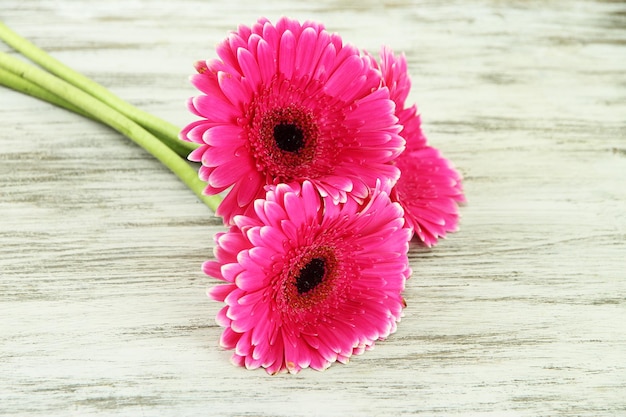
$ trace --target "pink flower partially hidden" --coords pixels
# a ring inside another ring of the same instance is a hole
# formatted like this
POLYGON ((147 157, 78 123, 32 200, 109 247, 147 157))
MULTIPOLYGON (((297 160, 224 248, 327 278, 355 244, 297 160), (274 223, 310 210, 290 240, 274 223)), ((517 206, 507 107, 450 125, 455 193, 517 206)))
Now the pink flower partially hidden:
POLYGON ((402 172, 401 177, 391 193, 392 199, 400 203, 404 209, 407 224, 425 245, 430 246, 436 244, 438 239, 445 236, 447 232, 457 231, 459 222, 458 203, 465 201, 461 185, 461 177, 448 160, 442 156, 437 149, 430 147, 425 147, 416 151, 403 153, 395 162, 402 172))
POLYGON ((304 368, 323 370, 336 361, 347 362, 350 357, 372 347, 375 341, 385 338, 395 331, 405 305, 401 293, 410 272, 407 255, 410 232, 404 225, 401 206, 390 201, 387 190, 375 189, 362 207, 350 199, 344 204, 335 204, 330 197, 322 197, 311 182, 305 181, 302 186, 280 184, 254 203, 255 217, 237 216, 230 231, 216 235, 215 260, 204 263, 204 272, 227 283, 211 288, 209 296, 226 304, 217 315, 217 322, 225 328, 221 337, 221 346, 234 350, 233 363, 252 369, 262 367, 269 373, 288 372, 295 373, 304 368))
POLYGON ((406 222, 425 245, 432 246, 448 232, 457 231, 459 222, 458 203, 465 202, 460 175, 448 160, 444 158, 438 150, 427 145, 427 140, 421 128, 421 119, 416 106, 406 107, 406 101, 411 85, 407 70, 407 65, 405 55, 395 56, 389 48, 382 48, 380 55, 380 69, 384 80, 383 84, 389 88, 391 98, 396 105, 396 115, 404 129, 399 133, 406 140, 406 150, 394 162, 401 172, 401 176, 392 192, 392 199, 400 203, 404 209, 406 222))
POLYGON ((217 47, 218 59, 199 63, 191 82, 203 93, 189 100, 189 109, 202 119, 185 126, 180 138, 201 144, 188 158, 202 163, 200 178, 207 182, 206 194, 215 194, 229 190, 217 212, 229 224, 235 215, 252 213, 252 201, 264 196, 264 186, 308 180, 325 196, 330 196, 334 202, 345 202, 350 195, 358 200, 366 197, 378 179, 396 181, 399 176, 398 169, 390 163, 404 150, 404 141, 398 133, 401 129, 387 87, 381 87, 381 74, 368 56, 361 55, 357 48, 343 43, 338 35, 329 33, 319 24, 281 18, 275 26, 265 19, 261 19, 251 28, 242 26, 217 47))

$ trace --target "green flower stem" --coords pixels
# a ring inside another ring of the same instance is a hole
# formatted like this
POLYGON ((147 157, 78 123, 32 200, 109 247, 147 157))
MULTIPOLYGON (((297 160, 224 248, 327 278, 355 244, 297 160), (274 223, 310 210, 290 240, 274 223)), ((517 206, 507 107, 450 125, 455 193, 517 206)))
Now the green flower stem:
POLYGON ((83 116, 89 118, 93 118, 92 116, 81 109, 62 99, 33 83, 0 67, 0 85, 4 86, 34 97, 83 116))
MULTIPOLYGON (((46 90, 54 95, 76 107, 82 109, 91 116, 128 137, 155 157, 181 179, 183 183, 195 193, 199 199, 215 212, 222 199, 218 196, 207 196, 202 193, 205 185, 198 177, 197 171, 192 168, 187 161, 179 156, 166 145, 138 124, 121 113, 76 87, 40 69, 28 64, 5 53, 0 52, 0 67, 46 90)), ((10 78, 6 84, 13 89, 10 78)))
MULTIPOLYGON (((63 99, 53 94, 47 90, 23 78, 21 78, 19 74, 15 74, 0 65, 0 84, 26 94, 76 113, 91 119, 99 120, 63 99)), ((189 152, 188 148, 183 141, 177 141, 169 144, 163 141, 156 133, 155 136, 181 157, 186 158, 189 152)), ((31 65, 24 62, 24 65, 31 65)))
POLYGON ((73 70, 49 55, 44 51, 26 39, 14 32, 0 21, 0 38, 14 49, 55 75, 103 102, 153 133, 168 146, 184 158, 193 150, 197 148, 195 144, 182 141, 178 138, 179 130, 176 126, 139 109, 124 101, 102 86, 89 78, 73 70))

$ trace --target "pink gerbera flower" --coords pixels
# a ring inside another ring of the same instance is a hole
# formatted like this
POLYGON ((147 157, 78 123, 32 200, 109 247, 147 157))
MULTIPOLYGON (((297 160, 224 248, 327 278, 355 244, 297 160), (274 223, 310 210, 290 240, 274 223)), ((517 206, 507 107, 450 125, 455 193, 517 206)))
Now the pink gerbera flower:
POLYGON ((439 237, 445 237, 446 233, 457 231, 459 218, 457 203, 465 201, 461 185, 461 177, 446 158, 442 157, 439 151, 435 148, 426 146, 419 150, 404 153, 396 160, 396 164, 401 171, 401 177, 391 192, 392 200, 400 203, 404 209, 406 223, 423 243, 428 246, 435 245, 439 237))
POLYGON ((217 47, 218 59, 196 65, 199 73, 192 77, 192 82, 203 94, 189 100, 189 109, 202 119, 189 124, 181 133, 181 138, 201 145, 188 159, 202 162, 200 177, 207 182, 206 194, 217 194, 230 188, 217 212, 228 224, 236 214, 251 214, 253 200, 263 196, 265 185, 309 180, 324 196, 328 195, 336 202, 345 202, 348 195, 363 200, 379 178, 396 181, 400 173, 390 162, 402 152, 404 144, 387 88, 381 88, 381 75, 369 58, 350 45, 344 45, 338 35, 329 33, 319 24, 281 18, 274 27, 267 19, 261 19, 251 28, 242 26, 217 47))
POLYGON ((380 54, 380 69, 382 73, 383 83, 390 91, 390 98, 394 101, 395 107, 395 113, 403 127, 401 134, 406 141, 406 150, 409 151, 420 149, 427 145, 427 140, 421 129, 421 119, 415 104, 409 107, 405 107, 406 100, 410 91, 411 83, 408 71, 406 59, 404 55, 395 56, 392 50, 387 47, 382 47, 380 54))
POLYGON ((406 142, 406 150, 394 162, 401 172, 401 176, 392 192, 392 199, 399 202, 404 209, 406 221, 421 241, 428 246, 435 244, 440 237, 445 237, 446 233, 457 231, 459 218, 457 203, 465 201, 461 183, 461 177, 448 160, 444 158, 438 150, 427 145, 427 140, 421 128, 421 121, 416 105, 407 108, 405 104, 411 85, 405 55, 395 56, 389 48, 382 48, 380 56, 380 68, 383 78, 383 84, 389 88, 391 98, 396 105, 396 115, 404 128, 400 133, 406 142))
POLYGON ((344 204, 335 204, 330 197, 322 197, 311 182, 305 181, 302 186, 281 184, 268 191, 266 198, 254 202, 255 217, 236 216, 230 231, 216 235, 215 261, 206 261, 204 272, 228 283, 211 288, 209 295, 214 299, 226 303, 217 316, 217 322, 225 328, 220 341, 223 347, 234 350, 233 362, 251 369, 261 367, 272 373, 287 371, 293 373, 308 367, 321 371, 336 361, 344 362, 394 332, 405 304, 401 294, 410 272, 407 255, 410 232, 404 225, 400 204, 390 202, 387 191, 377 188, 361 207, 351 198, 344 204))

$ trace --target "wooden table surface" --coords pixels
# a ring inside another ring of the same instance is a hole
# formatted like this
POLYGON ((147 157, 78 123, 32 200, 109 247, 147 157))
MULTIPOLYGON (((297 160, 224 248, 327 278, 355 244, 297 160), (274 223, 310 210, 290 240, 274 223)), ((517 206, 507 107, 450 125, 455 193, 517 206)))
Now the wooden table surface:
POLYGON ((223 226, 169 171, 124 137, 107 128, 34 99, 0 88, 0 414, 10 416, 96 415, 167 416, 455 416, 626 416, 626 3, 618 1, 532 1, 510 0, 434 1, 324 0, 299 4, 286 0, 250 1, 163 0, 87 1, 2 0, 0 20, 62 61, 98 81, 131 103, 181 126, 194 119, 183 103, 196 92, 188 82, 194 60, 215 57, 214 45, 239 24, 251 25, 262 14, 274 20, 281 15, 320 21, 346 41, 375 52, 383 43, 406 54, 413 83, 410 100, 419 103, 428 137, 463 172, 468 203, 462 210, 461 230, 430 250, 413 246, 409 255, 414 273, 404 293, 409 304, 396 334, 346 365, 336 364, 326 371, 274 376, 234 367, 217 343, 221 331, 213 319, 221 305, 206 298, 205 290, 216 282, 202 273, 199 265, 212 256, 213 236, 223 226))

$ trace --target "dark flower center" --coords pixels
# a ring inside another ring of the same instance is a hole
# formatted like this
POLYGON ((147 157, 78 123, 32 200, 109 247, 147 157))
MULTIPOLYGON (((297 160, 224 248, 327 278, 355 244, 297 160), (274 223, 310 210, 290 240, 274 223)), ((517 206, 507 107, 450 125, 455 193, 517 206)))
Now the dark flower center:
POLYGON ((326 261, 322 258, 313 258, 301 269, 296 281, 296 287, 299 294, 303 294, 312 290, 322 282, 326 272, 326 261))
POLYGON ((273 135, 277 145, 282 150, 288 152, 298 152, 304 145, 304 132, 295 124, 282 122, 274 127, 273 135))

